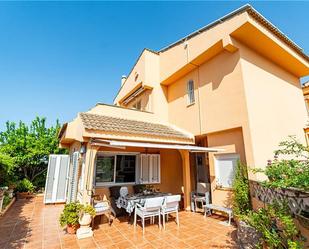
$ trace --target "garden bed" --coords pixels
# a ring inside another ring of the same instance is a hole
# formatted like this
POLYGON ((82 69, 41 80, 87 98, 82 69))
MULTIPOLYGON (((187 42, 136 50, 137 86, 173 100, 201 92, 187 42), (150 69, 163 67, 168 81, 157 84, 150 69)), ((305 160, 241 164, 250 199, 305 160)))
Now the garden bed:
POLYGON ((16 200, 16 198, 14 197, 12 198, 7 199, 9 200, 8 202, 4 201, 3 203, 2 210, 0 212, 0 216, 6 215, 5 214, 12 206, 16 200))

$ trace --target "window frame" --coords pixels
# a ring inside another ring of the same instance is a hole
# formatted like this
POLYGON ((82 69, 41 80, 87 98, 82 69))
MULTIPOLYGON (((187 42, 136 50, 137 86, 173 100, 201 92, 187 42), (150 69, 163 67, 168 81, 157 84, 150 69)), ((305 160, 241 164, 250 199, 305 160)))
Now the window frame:
POLYGON ((131 185, 135 185, 136 183, 136 172, 138 165, 138 155, 141 153, 135 152, 98 152, 96 156, 95 165, 94 182, 96 187, 116 186, 131 185), (129 155, 135 156, 135 181, 133 182, 125 182, 117 183, 116 180, 117 156, 121 156, 124 155, 122 156, 129 155), (97 182, 96 179, 97 161, 98 156, 114 156, 114 181, 112 182, 97 182))
POLYGON ((133 103, 133 108, 137 110, 142 110, 142 103, 141 99, 136 99, 134 105, 133 103))
MULTIPOLYGON (((223 186, 219 185, 217 180, 218 180, 219 173, 220 171, 218 167, 218 162, 220 159, 221 158, 227 158, 236 159, 236 164, 239 159, 240 161, 240 155, 237 153, 221 153, 219 154, 215 154, 214 157, 214 169, 215 175, 216 189, 222 189, 231 190, 232 188, 232 184, 229 186, 223 186)), ((236 172, 236 168, 234 168, 234 175, 236 172)))
POLYGON ((187 81, 187 106, 191 106, 191 105, 195 104, 195 94, 194 90, 195 92, 194 85, 194 80, 191 79, 187 81), (190 84, 192 84, 192 89, 190 89, 190 84), (191 103, 191 98, 193 99, 191 103))

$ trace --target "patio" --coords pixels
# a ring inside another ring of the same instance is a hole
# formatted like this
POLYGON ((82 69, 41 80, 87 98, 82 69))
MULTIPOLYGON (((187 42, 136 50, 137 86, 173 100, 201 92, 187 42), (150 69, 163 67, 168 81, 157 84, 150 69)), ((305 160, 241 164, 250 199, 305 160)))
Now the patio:
POLYGON ((170 218, 165 230, 160 231, 157 225, 146 226, 146 231, 143 237, 142 230, 139 225, 135 232, 133 225, 129 224, 127 218, 115 219, 111 227, 106 222, 95 229, 93 238, 79 240, 73 235, 67 235, 63 229, 59 226, 58 217, 63 208, 63 205, 43 205, 43 197, 39 196, 29 200, 18 200, 8 212, 5 216, 0 218, 0 248, 14 248, 35 249, 42 248, 46 249, 57 248, 85 248, 89 249, 94 248, 238 248, 235 239, 236 235, 234 226, 227 227, 221 224, 222 218, 215 216, 203 218, 202 214, 187 212, 180 212, 180 229, 170 218))

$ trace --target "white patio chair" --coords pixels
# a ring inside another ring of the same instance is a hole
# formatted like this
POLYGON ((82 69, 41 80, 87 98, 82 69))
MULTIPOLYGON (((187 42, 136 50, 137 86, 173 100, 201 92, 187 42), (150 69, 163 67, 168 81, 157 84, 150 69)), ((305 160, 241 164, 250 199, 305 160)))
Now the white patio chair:
POLYGON ((201 203, 201 207, 203 207, 203 205, 209 204, 210 186, 210 184, 206 183, 198 182, 196 191, 191 193, 191 197, 193 202, 193 207, 192 207, 194 212, 198 212, 197 211, 198 206, 197 203, 201 203))
POLYGON ((167 215, 167 222, 168 220, 168 215, 172 213, 176 213, 176 222, 179 228, 179 212, 178 214, 179 206, 179 201, 181 200, 181 196, 179 195, 173 195, 171 196, 166 196, 164 202, 163 207, 162 205, 161 213, 163 217, 163 226, 165 230, 165 215, 167 215))
POLYGON ((145 229, 145 219, 147 218, 154 219, 157 215, 159 218, 159 227, 161 230, 161 221, 160 217, 162 205, 164 200, 164 197, 156 197, 152 198, 147 198, 143 206, 138 203, 135 204, 134 221, 134 229, 136 226, 137 220, 137 216, 138 216, 142 219, 142 223, 143 233, 144 235, 145 229))

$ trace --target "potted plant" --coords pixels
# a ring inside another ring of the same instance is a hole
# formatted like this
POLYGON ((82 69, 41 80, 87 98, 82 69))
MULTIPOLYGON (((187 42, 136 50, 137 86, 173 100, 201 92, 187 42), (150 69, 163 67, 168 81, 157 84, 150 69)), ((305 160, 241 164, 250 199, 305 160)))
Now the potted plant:
POLYGON ((79 228, 79 222, 80 212, 82 208, 82 205, 78 203, 74 202, 67 204, 64 207, 63 211, 60 216, 59 220, 62 227, 66 225, 66 229, 69 234, 75 234, 77 229, 79 228))
POLYGON ((81 226, 85 226, 90 224, 92 219, 95 215, 96 213, 94 208, 90 205, 85 205, 81 207, 79 222, 81 226))
POLYGON ((34 187, 32 183, 32 182, 25 178, 23 180, 19 181, 16 187, 17 197, 20 198, 26 198, 33 197, 34 187))
POLYGON ((8 185, 8 190, 5 192, 7 192, 9 197, 12 198, 13 198, 13 194, 16 187, 16 184, 14 182, 10 182, 8 185))
POLYGON ((78 239, 86 238, 87 237, 91 237, 93 234, 92 230, 89 226, 92 220, 96 213, 94 208, 90 205, 83 205, 80 210, 79 219, 80 228, 77 231, 77 235, 78 239))

